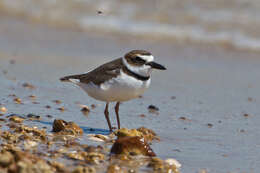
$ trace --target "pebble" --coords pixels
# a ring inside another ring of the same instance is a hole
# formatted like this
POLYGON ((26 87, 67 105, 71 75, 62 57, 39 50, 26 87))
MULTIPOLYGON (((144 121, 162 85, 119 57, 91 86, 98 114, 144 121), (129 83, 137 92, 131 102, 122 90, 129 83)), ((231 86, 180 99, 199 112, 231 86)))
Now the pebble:
POLYGON ((53 100, 53 102, 57 104, 61 104, 62 102, 59 100, 53 100))
POLYGON ((35 89, 36 87, 31 84, 26 82, 25 84, 24 82, 22 86, 29 89, 35 89))
POLYGON ((116 140, 112 147, 110 152, 113 154, 117 154, 115 155, 122 154, 127 156, 140 155, 149 156, 151 157, 156 156, 156 155, 150 147, 148 143, 143 138, 136 136, 129 136, 127 137, 123 137, 116 140))
POLYGON ((2 113, 6 113, 7 112, 7 108, 2 106, 0 108, 0 112, 2 113))
POLYGON ((36 99, 36 96, 34 95, 30 95, 29 98, 34 99, 36 99))
POLYGON ((246 117, 249 117, 249 114, 246 113, 242 116, 246 117))
POLYGON ((206 125, 210 128, 214 127, 213 126, 213 124, 209 123, 206 125))
POLYGON ((159 108, 154 105, 149 105, 148 107, 149 111, 159 111, 159 108))
POLYGON ((9 118, 9 122, 10 121, 17 123, 22 123, 24 120, 25 119, 15 115, 13 115, 9 118))
POLYGON ((45 108, 50 109, 52 107, 50 105, 46 105, 45 108))
POLYGON ((30 113, 32 114, 28 114, 27 117, 28 118, 31 120, 40 120, 41 118, 41 116, 37 115, 30 113))
POLYGON ((17 104, 21 104, 22 102, 20 98, 14 98, 13 101, 17 104))
POLYGON ((56 109, 60 110, 58 111, 64 112, 65 110, 65 108, 63 107, 61 107, 56 109))
POLYGON ((84 115, 88 115, 90 111, 89 107, 85 105, 81 105, 82 108, 81 111, 84 115))
POLYGON ((171 158, 169 158, 164 161, 170 165, 175 165, 177 169, 180 169, 181 167, 181 163, 180 165, 179 161, 176 161, 178 160, 171 158))
POLYGON ((13 161, 14 159, 11 153, 7 151, 6 151, 2 153, 0 153, 0 166, 2 167, 6 167, 10 165, 13 161))

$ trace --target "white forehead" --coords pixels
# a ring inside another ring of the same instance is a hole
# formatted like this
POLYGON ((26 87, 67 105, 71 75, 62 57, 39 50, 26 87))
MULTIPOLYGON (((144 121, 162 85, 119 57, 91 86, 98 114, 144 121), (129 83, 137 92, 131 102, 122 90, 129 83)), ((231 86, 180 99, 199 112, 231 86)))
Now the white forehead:
POLYGON ((151 55, 143 55, 137 54, 137 56, 141 58, 147 62, 150 62, 154 60, 154 57, 151 55))

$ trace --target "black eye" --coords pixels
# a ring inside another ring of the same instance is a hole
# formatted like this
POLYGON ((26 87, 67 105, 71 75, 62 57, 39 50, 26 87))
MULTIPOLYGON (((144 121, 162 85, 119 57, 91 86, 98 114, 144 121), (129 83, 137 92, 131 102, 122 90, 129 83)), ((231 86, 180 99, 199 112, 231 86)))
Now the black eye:
POLYGON ((135 59, 135 61, 141 63, 145 63, 146 61, 141 58, 137 56, 135 59))

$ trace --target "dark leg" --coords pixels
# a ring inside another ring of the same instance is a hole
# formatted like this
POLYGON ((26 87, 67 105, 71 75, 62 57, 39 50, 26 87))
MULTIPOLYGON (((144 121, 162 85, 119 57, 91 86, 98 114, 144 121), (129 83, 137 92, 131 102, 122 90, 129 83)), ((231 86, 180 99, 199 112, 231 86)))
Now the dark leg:
POLYGON ((118 129, 120 129, 120 125, 119 112, 119 108, 120 102, 117 102, 115 108, 116 117, 117 119, 118 129))
POLYGON ((106 104, 106 105, 104 113, 109 127, 109 128, 112 133, 112 127, 110 122, 108 109, 109 103, 108 101, 106 104))

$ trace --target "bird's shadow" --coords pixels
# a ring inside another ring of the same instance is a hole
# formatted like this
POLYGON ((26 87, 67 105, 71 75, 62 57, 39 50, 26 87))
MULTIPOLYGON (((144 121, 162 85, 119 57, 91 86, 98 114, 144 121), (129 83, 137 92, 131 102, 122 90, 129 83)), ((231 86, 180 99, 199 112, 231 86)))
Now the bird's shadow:
MULTIPOLYGON (((84 132, 84 133, 89 134, 96 134, 109 135, 111 132, 109 130, 96 128, 88 127, 80 126, 80 128, 82 128, 84 132)), ((52 126, 53 124, 52 122, 42 121, 36 121, 38 122, 45 125, 49 125, 52 126)))

